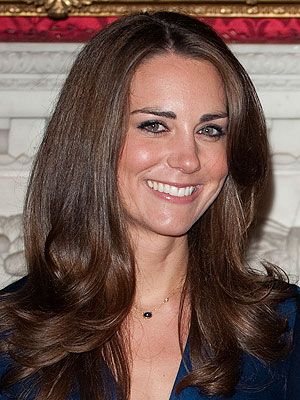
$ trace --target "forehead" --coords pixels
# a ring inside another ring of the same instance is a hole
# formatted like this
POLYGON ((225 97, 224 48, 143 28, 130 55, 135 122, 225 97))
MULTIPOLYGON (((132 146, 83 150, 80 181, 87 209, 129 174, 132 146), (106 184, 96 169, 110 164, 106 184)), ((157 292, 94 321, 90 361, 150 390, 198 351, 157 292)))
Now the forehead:
POLYGON ((132 79, 130 91, 130 100, 131 106, 155 106, 155 102, 164 103, 167 107, 168 103, 180 105, 180 102, 190 107, 204 106, 209 109, 212 108, 226 108, 226 99, 223 82, 217 69, 208 61, 189 58, 181 55, 170 53, 155 56, 145 61, 139 65, 132 79))

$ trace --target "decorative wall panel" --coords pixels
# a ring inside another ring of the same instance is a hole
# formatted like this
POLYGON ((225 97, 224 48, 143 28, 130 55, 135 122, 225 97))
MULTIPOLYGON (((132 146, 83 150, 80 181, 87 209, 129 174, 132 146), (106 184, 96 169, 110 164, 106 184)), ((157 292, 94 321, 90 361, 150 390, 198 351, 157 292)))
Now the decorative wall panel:
POLYGON ((143 11, 157 11, 166 10, 183 12, 197 16, 218 17, 293 17, 298 17, 300 14, 300 7, 299 0, 285 0, 283 1, 263 0, 191 0, 119 0, 115 1, 91 0, 0 0, 0 15, 27 16, 47 16, 58 19, 70 16, 116 16, 143 11))
MULTIPOLYGON (((111 17, 69 17, 68 19, 59 21, 41 17, 0 17, 0 41, 13 42, 18 42, 22 41, 27 42, 85 42, 101 29, 117 18, 113 16, 111 17)), ((225 17, 227 18, 215 17, 202 17, 201 19, 211 25, 226 41, 242 43, 300 43, 300 18, 291 17, 287 18, 247 18, 241 17, 237 18, 225 17)))

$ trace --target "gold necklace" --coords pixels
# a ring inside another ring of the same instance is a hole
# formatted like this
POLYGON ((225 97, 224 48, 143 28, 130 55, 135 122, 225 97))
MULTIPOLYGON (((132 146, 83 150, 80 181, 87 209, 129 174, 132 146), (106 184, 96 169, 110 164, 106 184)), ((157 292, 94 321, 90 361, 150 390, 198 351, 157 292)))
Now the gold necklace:
POLYGON ((159 310, 163 305, 169 302, 171 296, 175 294, 178 290, 178 289, 182 287, 182 285, 179 287, 178 287, 169 293, 167 297, 165 297, 163 301, 159 304, 150 310, 145 311, 140 308, 136 306, 133 307, 138 313, 140 316, 141 314, 144 319, 151 319, 153 316, 153 312, 155 312, 159 310))

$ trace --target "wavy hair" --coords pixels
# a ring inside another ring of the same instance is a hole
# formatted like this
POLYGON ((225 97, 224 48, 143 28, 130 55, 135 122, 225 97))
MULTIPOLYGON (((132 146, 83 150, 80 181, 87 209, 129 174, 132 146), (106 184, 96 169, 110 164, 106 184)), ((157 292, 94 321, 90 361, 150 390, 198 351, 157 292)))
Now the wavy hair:
POLYGON ((290 295, 287 285, 275 267, 267 265, 267 274, 259 274, 248 267, 245 261, 245 247, 248 229, 252 223, 258 199, 263 191, 269 170, 269 157, 265 123, 259 100, 247 73, 229 49, 213 30, 204 23, 185 15, 167 12, 143 13, 122 18, 101 31, 81 50, 62 89, 56 108, 48 125, 33 168, 24 211, 25 248, 28 271, 27 283, 16 293, 4 296, 1 306, 1 330, 7 332, 1 346, 1 351, 10 355, 13 365, 0 383, 8 390, 14 382, 32 382, 22 396, 27 397, 30 391, 39 399, 66 399, 72 390, 78 390, 82 399, 110 399, 112 390, 106 385, 110 374, 115 377, 114 395, 120 399, 128 399, 130 391, 130 369, 128 359, 128 338, 121 327, 131 309, 135 292, 135 260, 126 228, 125 212, 120 201, 117 184, 118 161, 127 129, 129 88, 134 72, 142 62, 158 54, 175 53, 190 58, 208 61, 216 67, 223 81, 227 99, 229 120, 227 148, 229 175, 219 197, 188 233, 189 257, 184 296, 189 292, 191 307, 190 333, 189 337, 193 369, 178 386, 178 392, 189 385, 199 386, 208 395, 225 395, 233 391, 239 377, 239 362, 242 350, 266 361, 273 361, 285 354, 287 347, 282 339, 287 323, 276 314, 274 304, 290 295))

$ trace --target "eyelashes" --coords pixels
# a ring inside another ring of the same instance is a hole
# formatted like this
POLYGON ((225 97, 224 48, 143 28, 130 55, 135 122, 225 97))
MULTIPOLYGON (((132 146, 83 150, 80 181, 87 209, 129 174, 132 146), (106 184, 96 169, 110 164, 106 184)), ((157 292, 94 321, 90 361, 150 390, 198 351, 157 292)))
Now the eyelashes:
POLYGON ((164 124, 156 120, 149 120, 144 122, 143 122, 140 124, 138 126, 139 129, 147 131, 156 134, 154 133, 158 134, 167 131, 168 129, 164 124))
POLYGON ((212 138, 219 138, 225 135, 226 134, 225 130, 222 126, 213 124, 209 124, 201 128, 198 132, 199 133, 212 138))
MULTIPOLYGON (((211 138, 216 140, 220 138, 226 134, 226 130, 221 125, 215 124, 208 124, 198 129, 197 134, 202 135, 208 138, 211 138)), ((165 124, 158 120, 148 120, 139 124, 137 127, 139 129, 150 133, 156 135, 169 131, 168 127, 165 124)))

